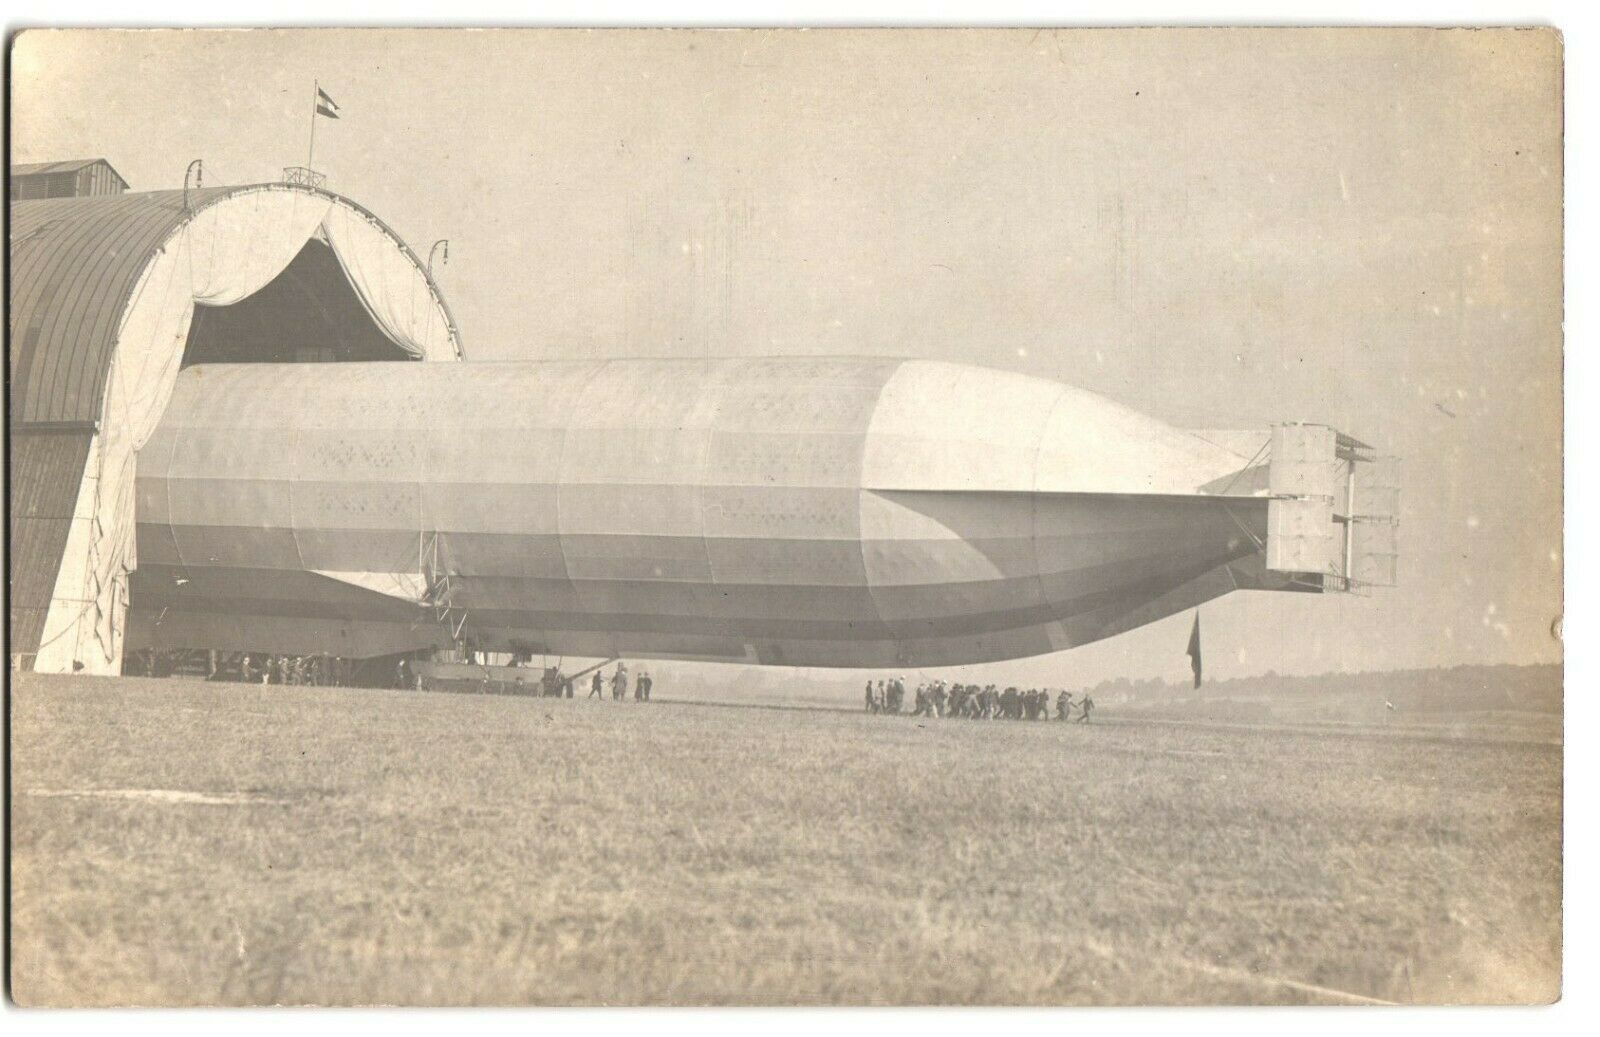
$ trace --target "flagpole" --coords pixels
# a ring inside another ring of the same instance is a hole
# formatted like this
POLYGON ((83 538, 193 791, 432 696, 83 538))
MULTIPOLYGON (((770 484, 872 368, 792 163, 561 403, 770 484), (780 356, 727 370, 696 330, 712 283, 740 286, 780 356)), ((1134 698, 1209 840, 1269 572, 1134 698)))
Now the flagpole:
POLYGON ((311 114, 310 139, 308 145, 308 157, 306 165, 308 172, 312 170, 312 165, 314 150, 315 132, 317 112, 317 100, 320 87, 318 82, 314 77, 313 104, 311 114))

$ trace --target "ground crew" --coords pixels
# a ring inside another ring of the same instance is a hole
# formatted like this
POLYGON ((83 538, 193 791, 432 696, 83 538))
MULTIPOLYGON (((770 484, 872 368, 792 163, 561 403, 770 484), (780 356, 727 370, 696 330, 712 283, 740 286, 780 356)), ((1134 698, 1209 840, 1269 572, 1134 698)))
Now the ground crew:
POLYGON ((603 676, 601 671, 598 667, 593 674, 591 682, 591 692, 589 697, 603 697, 603 676))
MULTIPOLYGON (((1078 698, 1066 688, 1005 686, 951 683, 936 678, 920 682, 912 689, 913 708, 909 715, 921 717, 956 717, 976 719, 1050 720, 1054 697, 1054 718, 1059 721, 1091 722, 1094 702, 1087 690, 1078 698)), ((903 676, 865 681, 864 706, 869 714, 885 713, 900 714, 902 701, 907 690, 903 676)), ((640 674, 639 680, 649 682, 648 674, 640 674)), ((647 684, 642 695, 648 700, 649 693, 647 684)))
POLYGON ((628 681, 625 665, 620 663, 612 678, 612 696, 614 701, 624 701, 626 697, 628 681))

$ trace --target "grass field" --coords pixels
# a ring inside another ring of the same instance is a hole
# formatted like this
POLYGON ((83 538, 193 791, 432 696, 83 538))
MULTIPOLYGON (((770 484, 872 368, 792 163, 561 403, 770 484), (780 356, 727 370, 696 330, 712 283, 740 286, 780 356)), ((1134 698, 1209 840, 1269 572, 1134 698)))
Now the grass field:
POLYGON ((12 993, 22 1004, 391 1003, 960 1003, 1017 1004, 1551 1000, 1560 994, 1561 756, 1559 722, 1503 737, 1504 717, 1463 724, 1322 728, 1121 717, 1104 708, 1093 725, 920 720, 836 711, 225 685, 175 681, 20 676, 12 692, 12 993))

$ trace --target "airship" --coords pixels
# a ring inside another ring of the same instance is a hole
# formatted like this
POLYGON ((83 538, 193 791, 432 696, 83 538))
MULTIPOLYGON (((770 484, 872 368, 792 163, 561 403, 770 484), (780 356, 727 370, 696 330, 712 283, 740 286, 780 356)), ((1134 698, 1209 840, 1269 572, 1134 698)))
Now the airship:
POLYGON ((1103 639, 1232 592, 1335 593, 1394 582, 1396 530, 1393 466, 1369 446, 1328 426, 1288 423, 1256 429, 1179 429, 1070 384, 943 360, 861 356, 549 360, 546 342, 498 343, 491 353, 546 358, 504 363, 469 359, 431 267, 369 209, 326 188, 320 172, 290 166, 281 182, 200 188, 198 160, 182 190, 133 192, 104 158, 15 167, 11 253, 9 641, 16 670, 119 674, 127 655, 250 653, 338 657, 393 676, 392 657, 456 660, 468 651, 571 658, 643 657, 868 668, 982 663, 1059 651, 1103 639))
POLYGON ((139 454, 130 645, 366 657, 457 647, 563 656, 695 659, 813 667, 917 667, 981 663, 1061 651, 1109 637, 1236 591, 1324 593, 1393 582, 1396 549, 1392 473, 1367 445, 1323 425, 1287 424, 1259 430, 1179 430, 1091 392, 1038 377, 957 363, 905 358, 824 357, 385 364, 199 364, 182 370, 160 424, 139 454))

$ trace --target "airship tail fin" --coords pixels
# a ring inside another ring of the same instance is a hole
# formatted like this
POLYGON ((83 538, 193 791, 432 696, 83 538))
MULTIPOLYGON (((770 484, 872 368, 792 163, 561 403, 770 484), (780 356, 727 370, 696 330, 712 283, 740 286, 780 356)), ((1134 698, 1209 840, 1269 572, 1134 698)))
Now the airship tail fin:
POLYGON ((1265 568, 1270 572, 1320 583, 1324 590, 1350 590, 1378 586, 1394 586, 1397 578, 1398 466, 1394 458, 1378 456, 1373 448, 1327 426, 1286 423, 1272 428, 1267 461, 1268 530, 1265 548, 1265 568))

